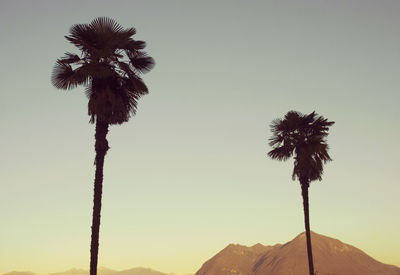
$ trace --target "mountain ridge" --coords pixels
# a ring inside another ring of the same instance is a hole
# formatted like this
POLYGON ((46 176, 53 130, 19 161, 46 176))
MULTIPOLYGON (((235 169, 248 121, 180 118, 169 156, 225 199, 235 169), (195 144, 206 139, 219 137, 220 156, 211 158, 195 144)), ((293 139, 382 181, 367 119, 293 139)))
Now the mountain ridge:
MULTIPOLYGON (((171 275, 169 274, 154 270, 150 268, 142 267, 136 267, 119 271, 107 268, 102 266, 98 268, 98 270, 97 274, 100 275, 171 275)), ((62 272, 52 273, 49 275, 89 275, 89 270, 79 269, 73 269, 75 268, 62 272)))
MULTIPOLYGON (((102 266, 98 268, 98 270, 97 274, 100 275, 174 275, 171 273, 165 273, 151 269, 152 268, 140 267, 136 267, 129 269, 119 271, 107 268, 102 266)), ((89 275, 89 270, 82 269, 76 268, 72 268, 65 271, 59 272, 51 273, 48 275, 89 275)), ((25 272, 13 271, 1 275, 37 275, 34 273, 29 271, 25 272)))

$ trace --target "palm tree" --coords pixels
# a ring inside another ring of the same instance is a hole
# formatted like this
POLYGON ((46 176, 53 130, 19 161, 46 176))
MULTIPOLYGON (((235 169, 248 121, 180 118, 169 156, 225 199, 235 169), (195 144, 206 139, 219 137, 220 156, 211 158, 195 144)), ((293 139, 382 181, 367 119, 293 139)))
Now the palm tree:
POLYGON ((300 182, 302 193, 307 245, 307 249, 310 275, 314 275, 314 271, 311 242, 309 215, 309 208, 308 189, 311 181, 322 180, 323 168, 323 164, 331 160, 328 151, 328 146, 326 142, 329 127, 335 123, 320 116, 313 112, 307 116, 295 111, 289 111, 283 119, 276 119, 271 124, 271 130, 273 135, 270 139, 269 145, 274 148, 267 154, 273 159, 284 161, 294 156, 294 167, 292 175, 293 181, 297 178, 300 182))
POLYGON ((155 61, 144 52, 145 42, 131 38, 137 31, 133 28, 124 29, 111 18, 101 17, 93 20, 90 24, 79 24, 71 26, 69 35, 64 37, 80 50, 80 55, 67 52, 64 57, 57 60, 53 70, 51 79, 54 86, 59 89, 68 90, 83 84, 88 100, 88 112, 91 123, 96 123, 95 134, 95 150, 96 154, 94 163, 96 167, 94 185, 93 211, 91 233, 90 264, 90 275, 96 275, 97 271, 99 236, 103 175, 104 158, 109 148, 106 136, 108 132, 109 125, 120 124, 127 121, 135 114, 138 99, 149 92, 139 74, 151 70, 155 61))

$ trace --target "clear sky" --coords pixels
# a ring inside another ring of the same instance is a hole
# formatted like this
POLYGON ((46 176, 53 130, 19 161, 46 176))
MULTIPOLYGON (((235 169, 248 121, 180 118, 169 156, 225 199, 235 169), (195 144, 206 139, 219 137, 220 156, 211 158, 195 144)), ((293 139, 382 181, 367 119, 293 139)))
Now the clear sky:
POLYGON ((314 182, 310 188, 311 228, 316 232, 334 237, 356 246, 380 261, 400 266, 400 189, 399 178, 400 152, 399 97, 400 83, 400 1, 353 0, 205 1, 37 1, 1 0, 0 5, 0 126, 0 273, 16 270, 30 270, 39 274, 61 271, 74 267, 88 269, 94 166, 94 128, 87 115, 87 101, 82 88, 62 92, 51 86, 50 77, 55 60, 67 51, 76 51, 64 38, 72 24, 87 23, 99 16, 112 17, 124 27, 134 26, 137 30, 136 38, 148 42, 147 52, 156 60, 155 69, 143 77, 151 92, 140 100, 137 115, 124 125, 111 127, 109 135, 110 150, 106 156, 100 242, 99 265, 119 269, 143 266, 178 274, 195 273, 202 263, 230 243, 252 245, 256 243, 271 244, 287 242, 304 230, 302 203, 299 183, 291 181, 292 161, 281 163, 267 158, 270 121, 293 109, 305 113, 314 111, 336 122, 329 134, 330 153, 334 161, 326 165, 323 182, 314 182))

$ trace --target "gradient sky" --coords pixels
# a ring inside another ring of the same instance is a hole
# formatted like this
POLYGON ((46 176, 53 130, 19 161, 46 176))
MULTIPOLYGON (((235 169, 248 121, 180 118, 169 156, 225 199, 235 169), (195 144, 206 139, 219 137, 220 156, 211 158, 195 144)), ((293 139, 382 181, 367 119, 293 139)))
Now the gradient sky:
POLYGON ((147 41, 147 51, 156 61, 155 69, 143 77, 151 92, 140 100, 137 115, 123 126, 111 126, 109 136, 110 150, 106 156, 100 242, 99 265, 115 269, 143 266, 177 274, 194 273, 209 258, 230 243, 247 245, 284 243, 304 230, 302 202, 299 184, 291 180, 292 162, 280 163, 267 158, 270 121, 293 109, 305 113, 314 111, 337 123, 330 130, 328 141, 333 162, 326 164, 323 182, 315 182, 310 186, 311 229, 354 245, 378 260, 400 266, 400 187, 398 174, 400 162, 399 92, 400 88, 400 1, 353 0, 315 1, 308 0, 246 1, 36 1, 2 0, 0 4, 0 76, 0 153, 0 273, 16 270, 30 270, 39 274, 61 271, 74 267, 88 269, 94 166, 94 128, 87 115, 87 101, 82 88, 62 92, 51 85, 50 76, 55 61, 67 51, 76 51, 64 38, 72 24, 87 23, 99 16, 112 17, 124 27, 134 26, 138 31, 134 38, 147 41))

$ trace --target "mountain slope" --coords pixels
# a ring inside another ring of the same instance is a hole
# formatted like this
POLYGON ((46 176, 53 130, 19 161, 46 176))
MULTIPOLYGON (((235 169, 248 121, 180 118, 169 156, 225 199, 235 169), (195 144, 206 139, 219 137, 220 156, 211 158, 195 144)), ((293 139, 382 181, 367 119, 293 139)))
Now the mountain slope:
MULTIPOLYGON (((236 245, 230 245, 205 263, 195 275, 304 275, 308 275, 308 263, 307 258, 305 234, 303 232, 291 241, 283 245, 267 246, 257 245, 252 247, 248 247, 236 245)), ((400 275, 400 268, 378 262, 360 250, 351 245, 345 244, 338 240, 331 238, 313 232, 311 234, 315 269, 319 275, 400 275)))
POLYGON ((202 265, 202 269, 201 269, 203 273, 195 273, 198 274, 251 274, 252 269, 256 262, 261 256, 269 251, 274 248, 271 246, 264 246, 260 244, 257 244, 251 247, 249 247, 238 245, 230 244, 224 249, 211 259, 202 265))

